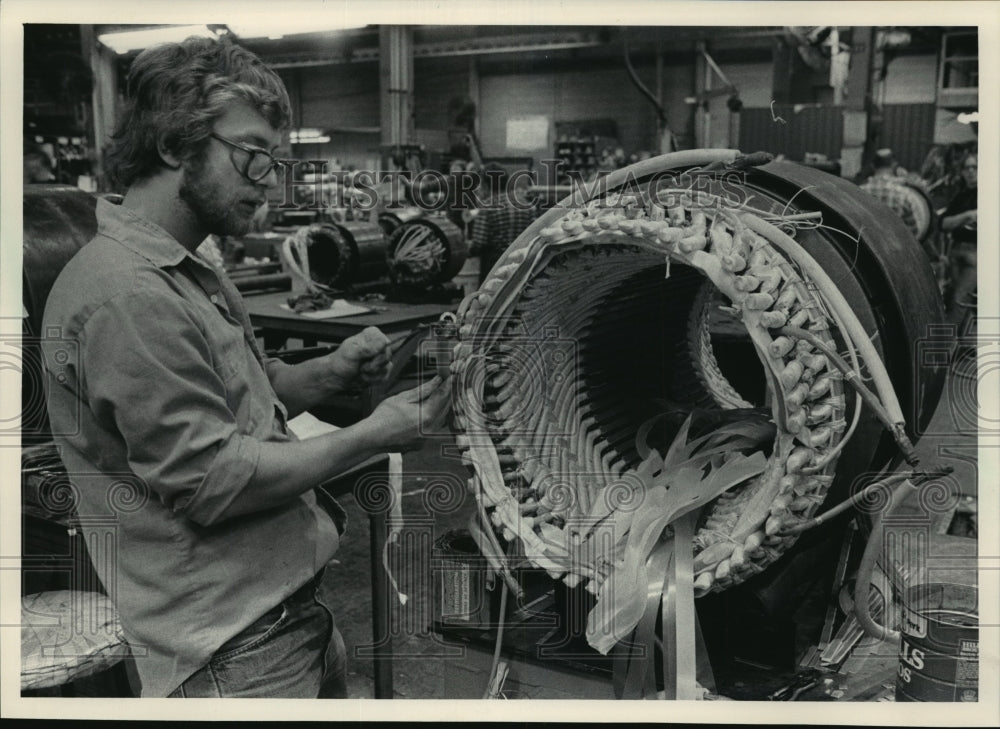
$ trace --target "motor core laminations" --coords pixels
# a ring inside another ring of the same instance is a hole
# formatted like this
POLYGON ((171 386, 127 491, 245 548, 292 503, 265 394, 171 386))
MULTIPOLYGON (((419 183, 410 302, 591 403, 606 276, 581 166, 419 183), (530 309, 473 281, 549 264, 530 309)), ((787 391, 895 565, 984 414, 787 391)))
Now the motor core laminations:
POLYGON ((690 273, 697 272, 721 294, 722 305, 741 323, 757 357, 746 366, 763 367, 766 379, 766 407, 777 429, 773 442, 763 447, 768 462, 763 473, 727 491, 704 508, 694 542, 697 595, 724 589, 760 572, 790 547, 796 537, 780 535, 784 523, 813 515, 829 488, 848 411, 842 375, 813 344, 776 333, 785 324, 806 329, 830 347, 839 347, 843 336, 814 284, 768 240, 748 228, 735 211, 680 200, 667 207, 640 195, 614 195, 570 211, 538 234, 515 241, 478 292, 465 299, 458 313, 459 341, 453 352, 454 420, 459 446, 472 469, 471 487, 506 540, 520 539, 530 561, 573 586, 583 580, 595 595, 621 558, 627 527, 614 532, 616 544, 590 544, 593 521, 620 518, 637 508, 669 440, 651 443, 657 450, 642 460, 635 436, 662 401, 685 402, 657 373, 656 363, 674 363, 674 341, 700 368, 700 381, 720 409, 740 406, 711 353, 711 338, 689 328, 706 325, 710 312, 692 314, 690 296, 679 312, 670 309, 672 287, 690 287, 690 273))

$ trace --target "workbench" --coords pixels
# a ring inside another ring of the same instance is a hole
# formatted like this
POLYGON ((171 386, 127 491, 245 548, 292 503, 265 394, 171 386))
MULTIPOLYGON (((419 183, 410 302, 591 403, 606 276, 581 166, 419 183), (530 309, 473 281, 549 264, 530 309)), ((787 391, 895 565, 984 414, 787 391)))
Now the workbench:
POLYGON ((314 346, 317 342, 338 343, 370 326, 376 327, 390 337, 414 330, 420 325, 437 321, 443 313, 455 311, 459 303, 430 303, 412 304, 397 302, 348 302, 372 308, 372 312, 328 319, 316 319, 304 316, 283 307, 296 291, 246 295, 244 299, 254 329, 260 331, 264 341, 264 349, 271 351, 281 349, 290 337, 301 338, 305 347, 314 346))

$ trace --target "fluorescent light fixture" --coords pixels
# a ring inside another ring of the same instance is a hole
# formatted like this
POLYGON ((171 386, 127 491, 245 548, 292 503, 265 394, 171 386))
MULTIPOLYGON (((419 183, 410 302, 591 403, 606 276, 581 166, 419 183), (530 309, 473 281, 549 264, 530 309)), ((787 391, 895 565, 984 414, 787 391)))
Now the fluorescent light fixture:
POLYGON ((290 144, 320 144, 330 142, 330 137, 324 130, 317 128, 301 128, 290 131, 290 144))
POLYGON ((123 54, 133 50, 142 49, 161 43, 172 42, 178 42, 192 36, 209 37, 215 37, 214 33, 205 25, 186 25, 182 26, 168 26, 130 31, 116 31, 98 35, 99 41, 119 54, 123 54))
POLYGON ((302 139, 294 138, 290 139, 290 144, 321 144, 330 142, 331 138, 327 135, 317 136, 319 137, 300 138, 302 139))
POLYGON ((277 39, 284 36, 300 34, 352 29, 367 27, 363 24, 329 23, 318 22, 314 19, 275 19, 269 18, 261 21, 246 21, 235 23, 226 23, 232 33, 244 39, 261 38, 277 39))
POLYGON ((291 139, 301 139, 316 138, 324 135, 324 130, 317 128, 299 128, 290 132, 291 139))

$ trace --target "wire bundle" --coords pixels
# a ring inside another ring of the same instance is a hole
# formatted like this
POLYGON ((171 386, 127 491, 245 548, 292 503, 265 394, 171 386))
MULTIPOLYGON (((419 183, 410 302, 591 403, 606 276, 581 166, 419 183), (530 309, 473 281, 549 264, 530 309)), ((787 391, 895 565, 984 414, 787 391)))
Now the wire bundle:
POLYGON ((462 231, 442 215, 406 220, 392 234, 388 248, 389 277, 396 283, 411 286, 425 287, 446 282, 459 272, 465 262, 468 251, 462 231))

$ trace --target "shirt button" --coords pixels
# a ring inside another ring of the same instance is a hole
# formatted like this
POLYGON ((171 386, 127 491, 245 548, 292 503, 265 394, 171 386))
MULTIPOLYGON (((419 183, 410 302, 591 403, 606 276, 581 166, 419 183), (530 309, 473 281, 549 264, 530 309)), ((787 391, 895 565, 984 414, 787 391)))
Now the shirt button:
POLYGON ((214 294, 210 296, 210 299, 213 304, 217 304, 218 302, 218 296, 214 294))

